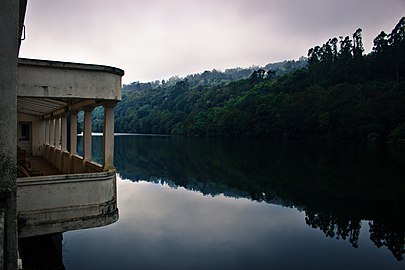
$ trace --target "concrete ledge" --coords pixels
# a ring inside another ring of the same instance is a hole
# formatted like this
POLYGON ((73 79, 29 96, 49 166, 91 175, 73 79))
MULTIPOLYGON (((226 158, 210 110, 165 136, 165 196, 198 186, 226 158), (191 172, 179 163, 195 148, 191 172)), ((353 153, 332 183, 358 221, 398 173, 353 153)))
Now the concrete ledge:
MULTIPOLYGON (((108 225, 113 223, 117 221, 119 217, 118 210, 117 208, 112 212, 98 215, 90 216, 85 216, 77 218, 71 218, 67 219, 55 220, 52 222, 35 223, 25 224, 20 228, 19 234, 19 238, 22 238, 55 233, 61 233, 74 230, 99 227, 108 225)), ((19 219, 19 221, 22 225, 24 223, 26 216, 22 215, 19 219)))
POLYGON ((102 165, 97 163, 93 161, 85 161, 85 170, 90 173, 101 172, 103 171, 102 166, 102 165))
POLYGON ((17 186, 18 188, 26 186, 41 185, 50 185, 55 184, 70 183, 79 182, 81 183, 85 181, 105 181, 112 180, 113 177, 115 177, 115 172, 106 171, 106 172, 87 173, 67 174, 55 175, 43 176, 27 177, 17 178, 17 186))
POLYGON ((38 211, 81 206, 85 206, 104 203, 116 199, 116 178, 114 172, 103 172, 101 173, 89 173, 66 175, 43 176, 22 178, 17 178, 17 212, 38 211))
POLYGON ((103 66, 51 61, 28 59, 19 59, 17 78, 17 97, 40 98, 53 98, 74 100, 77 99, 86 99, 102 101, 121 101, 121 78, 124 72, 117 68, 103 66))
POLYGON ((20 237, 26 237, 86 228, 102 226, 115 222, 118 218, 116 195, 116 175, 114 171, 107 171, 107 172, 58 175, 18 178, 17 181, 17 206, 20 237))
POLYGON ((88 64, 68 62, 56 61, 46 60, 34 59, 22 58, 18 58, 18 65, 21 66, 47 67, 67 69, 85 70, 92 71, 98 71, 110 73, 122 76, 124 75, 124 70, 114 67, 102 65, 88 64))

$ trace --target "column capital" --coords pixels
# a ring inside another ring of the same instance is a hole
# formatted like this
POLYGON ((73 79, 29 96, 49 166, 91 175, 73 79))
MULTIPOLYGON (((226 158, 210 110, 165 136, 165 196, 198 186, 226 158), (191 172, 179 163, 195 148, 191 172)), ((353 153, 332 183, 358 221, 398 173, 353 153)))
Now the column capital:
POLYGON ((94 107, 85 107, 81 109, 85 112, 92 112, 94 109, 94 107))
POLYGON ((116 105, 117 105, 119 101, 103 101, 101 104, 103 107, 112 108, 116 107, 116 105))
POLYGON ((69 111, 68 114, 68 116, 77 116, 77 115, 79 111, 77 110, 72 110, 74 111, 69 111))

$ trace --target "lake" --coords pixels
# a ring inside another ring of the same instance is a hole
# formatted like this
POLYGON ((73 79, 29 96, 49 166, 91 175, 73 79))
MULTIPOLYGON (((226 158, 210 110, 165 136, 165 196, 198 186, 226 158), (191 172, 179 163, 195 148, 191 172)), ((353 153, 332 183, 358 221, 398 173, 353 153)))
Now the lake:
MULTIPOLYGON (((115 163, 117 170, 118 203, 120 218, 116 223, 105 227, 68 232, 63 234, 62 248, 64 266, 69 269, 405 269, 404 255, 405 245, 405 147, 400 145, 337 143, 279 142, 259 140, 189 138, 185 137, 128 135, 115 137, 115 163)), ((93 136, 93 155, 95 160, 101 160, 101 137, 93 136)))

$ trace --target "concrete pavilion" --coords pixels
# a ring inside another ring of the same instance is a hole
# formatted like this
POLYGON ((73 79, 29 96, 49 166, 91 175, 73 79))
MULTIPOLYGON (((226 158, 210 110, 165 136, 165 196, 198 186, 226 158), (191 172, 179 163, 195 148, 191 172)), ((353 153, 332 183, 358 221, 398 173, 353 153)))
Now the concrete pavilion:
POLYGON ((0 170, 0 269, 18 269, 18 239, 34 236, 105 225, 115 222, 118 218, 118 211, 116 201, 116 172, 113 164, 114 146, 114 108, 121 99, 121 78, 124 73, 121 69, 106 66, 17 58, 21 41, 26 5, 26 0, 1 0, 0 5, 0 84, 0 170), (102 106, 104 111, 103 148, 103 161, 100 165, 91 159, 92 148, 91 111, 98 106, 102 106), (83 156, 77 155, 77 113, 84 110, 83 156))

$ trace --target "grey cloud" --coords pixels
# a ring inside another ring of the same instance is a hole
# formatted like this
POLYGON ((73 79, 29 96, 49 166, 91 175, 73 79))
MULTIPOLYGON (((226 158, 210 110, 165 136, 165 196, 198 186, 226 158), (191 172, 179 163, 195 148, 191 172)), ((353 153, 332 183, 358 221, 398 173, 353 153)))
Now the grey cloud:
POLYGON ((206 69, 256 65, 288 59, 293 59, 306 54, 308 48, 324 42, 330 37, 351 34, 359 27, 363 28, 364 41, 367 51, 371 49, 373 39, 381 30, 390 31, 405 13, 405 0, 222 0, 124 0, 118 1, 96 0, 67 0, 63 1, 37 0, 29 2, 26 22, 28 39, 23 42, 21 53, 23 57, 56 59, 60 60, 97 63, 117 66, 127 71, 123 81, 127 83, 137 80, 143 81, 167 78, 172 75, 184 75, 206 69))

